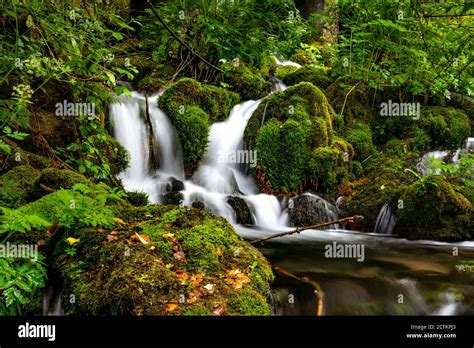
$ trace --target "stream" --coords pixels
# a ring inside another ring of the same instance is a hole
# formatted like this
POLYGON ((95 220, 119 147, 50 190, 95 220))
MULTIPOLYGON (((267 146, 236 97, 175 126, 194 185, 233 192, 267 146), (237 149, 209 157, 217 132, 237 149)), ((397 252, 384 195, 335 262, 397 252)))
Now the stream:
MULTIPOLYGON (((322 314, 327 315, 453 315, 474 314, 474 273, 460 269, 460 260, 472 260, 474 256, 474 241, 452 244, 429 241, 410 241, 387 234, 374 234, 338 229, 328 230, 309 230, 297 235, 282 237, 257 246, 273 265, 299 277, 307 277, 319 285, 324 295, 322 314), (328 257, 326 252, 328 248, 336 249, 345 245, 352 246, 360 252, 352 257, 339 257, 336 252, 328 257), (453 247, 458 254, 453 257, 453 247)), ((256 239, 283 231, 291 230, 288 220, 288 201, 269 195, 260 193, 253 179, 248 172, 248 164, 222 160, 243 150, 243 135, 247 122, 262 100, 243 102, 233 107, 226 121, 215 123, 211 126, 208 148, 199 168, 191 178, 185 180, 182 162, 181 147, 176 132, 167 116, 157 106, 158 94, 148 97, 150 121, 145 120, 145 95, 133 91, 131 97, 119 96, 119 102, 110 105, 110 112, 114 127, 114 136, 131 154, 131 166, 119 176, 128 191, 136 190, 146 192, 152 203, 161 203, 177 179, 182 182, 183 206, 193 206, 198 202, 201 207, 227 219, 245 239, 256 239), (246 202, 252 215, 252 226, 243 226, 236 223, 236 214, 227 201, 229 196, 237 196, 246 202), (157 168, 152 170, 152 152, 149 147, 150 135, 154 140, 157 168)), ((309 284, 278 273, 272 289, 271 301, 274 315, 316 315, 317 303, 314 288, 309 284)), ((321 215, 334 217, 334 205, 323 200, 321 215)), ((275 81, 275 90, 284 90, 285 86, 279 81, 275 81)))

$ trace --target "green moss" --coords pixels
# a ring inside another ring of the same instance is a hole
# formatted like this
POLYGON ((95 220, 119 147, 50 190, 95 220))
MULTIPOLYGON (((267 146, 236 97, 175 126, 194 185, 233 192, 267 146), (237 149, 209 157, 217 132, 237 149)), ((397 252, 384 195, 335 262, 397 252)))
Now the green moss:
POLYGON ((419 127, 423 129, 428 134, 431 139, 431 147, 436 148, 440 148, 448 150, 454 150, 460 147, 466 139, 471 133, 471 129, 468 116, 460 110, 452 108, 438 107, 430 107, 422 110, 419 127))
POLYGON ((92 185, 91 181, 81 174, 72 171, 67 169, 49 168, 45 168, 41 173, 39 177, 36 181, 32 190, 31 195, 32 198, 37 199, 53 191, 61 188, 66 189, 72 188, 75 184, 79 183, 87 185, 92 185))
POLYGON ((377 151, 373 143, 372 132, 370 128, 367 124, 360 122, 354 122, 347 127, 343 133, 346 140, 350 142, 354 149, 354 158, 359 161, 362 161, 373 155, 377 151))
POLYGON ((16 167, 15 167, 5 174, 0 177, 0 206, 11 208, 15 208, 25 203, 29 193, 31 191, 38 176, 34 168, 28 165, 21 165, 16 167))
POLYGON ((271 312, 266 300, 262 295, 248 287, 244 287, 241 291, 233 291, 228 294, 229 298, 229 312, 226 314, 233 315, 244 315, 248 316, 250 315, 254 316, 257 315, 261 316, 266 315, 270 315, 271 312))
POLYGON ((287 75, 293 72, 298 69, 297 67, 289 65, 285 65, 287 66, 279 66, 276 71, 275 76, 280 79, 282 79, 287 75))
POLYGON ((310 82, 314 85, 322 89, 326 88, 332 83, 331 79, 328 75, 327 71, 320 68, 314 67, 302 67, 286 74, 281 78, 286 85, 291 86, 297 84, 301 82, 310 82))
POLYGON ((402 189, 416 178, 403 170, 408 167, 405 161, 401 159, 387 156, 375 155, 370 160, 363 163, 362 168, 365 175, 339 188, 339 195, 343 196, 343 203, 340 208, 346 216, 361 215, 365 217, 360 226, 356 226, 358 230, 373 231, 374 225, 380 210, 385 203, 391 203, 397 205, 402 189))
POLYGON ((228 294, 229 298, 229 312, 228 314, 232 315, 255 316, 266 316, 271 314, 265 298, 262 295, 248 287, 244 287, 241 291, 232 291, 228 294))
POLYGON ((226 74, 225 79, 226 83, 230 84, 232 90, 240 95, 242 100, 254 100, 262 98, 270 93, 271 89, 271 83, 265 81, 261 74, 242 64, 238 65, 240 66, 234 68, 226 74))
POLYGON ((273 278, 270 265, 257 250, 240 238, 226 221, 201 210, 151 205, 146 207, 126 208, 117 214, 127 222, 136 221, 117 232, 112 240, 107 238, 108 233, 85 228, 68 232, 69 236, 79 239, 74 256, 67 257, 67 262, 58 261, 64 259, 64 246, 57 243, 54 267, 64 279, 64 293, 76 295, 76 303, 64 301, 67 314, 109 315, 212 315, 215 307, 220 306, 226 315, 266 315, 271 312, 266 300, 269 294, 269 283, 273 278), (249 277, 250 281, 240 288, 230 286, 227 279, 231 270, 238 270, 249 277), (136 231, 142 235, 149 237, 149 244, 129 243, 130 238, 136 231), (212 284, 212 290, 189 302, 191 298, 208 284, 212 284), (203 276, 202 282, 196 285, 188 279, 194 273, 203 276), (172 302, 178 305, 171 313, 166 306, 172 302), (176 258, 175 252, 180 249, 186 258, 176 258), (184 272, 188 278, 179 278, 177 272, 184 272))
POLYGON ((93 142, 100 152, 101 160, 95 158, 93 161, 95 164, 100 165, 107 164, 110 168, 110 174, 115 176, 122 172, 126 170, 129 164, 129 157, 126 149, 115 139, 112 136, 108 135, 101 139, 97 137, 93 137, 93 142))
MULTIPOLYGON (((306 186, 311 184, 313 171, 307 169, 313 149, 332 145, 333 141, 332 118, 329 105, 323 93, 311 83, 303 82, 282 92, 275 92, 265 101, 261 103, 250 119, 246 128, 244 138, 246 147, 250 150, 256 150, 258 154, 258 160, 257 167, 253 172, 257 179, 261 190, 269 193, 288 194, 302 191, 306 186)), ((344 141, 340 139, 333 145, 347 148, 343 151, 348 151, 352 160, 352 148, 344 141)))
POLYGON ((149 198, 148 194, 144 192, 138 191, 128 191, 127 194, 127 201, 134 206, 145 206, 148 204, 149 198))
POLYGON ((186 170, 189 175, 194 171, 205 152, 210 124, 214 122, 226 119, 231 109, 238 100, 238 95, 218 87, 204 85, 192 79, 187 78, 183 78, 170 86, 158 100, 159 106, 169 116, 175 127, 183 148, 183 159, 186 170))
POLYGON ((337 180, 334 170, 337 165, 337 159, 340 152, 336 149, 328 147, 320 147, 314 149, 311 157, 309 163, 309 170, 311 177, 315 178, 318 183, 317 190, 320 192, 327 192, 331 190, 336 186, 337 180))
POLYGON ((445 241, 458 241, 472 238, 473 223, 474 219, 474 210, 472 204, 461 194, 455 191, 453 187, 441 177, 436 175, 428 175, 409 186, 404 190, 400 198, 403 202, 403 209, 398 209, 397 214, 398 219, 396 229, 401 236, 411 239, 425 239, 445 241))
POLYGON ((43 169, 51 165, 51 161, 47 158, 37 154, 30 152, 24 150, 18 146, 12 146, 11 154, 7 155, 0 152, 0 163, 2 163, 1 172, 5 173, 9 170, 17 166, 27 165, 32 167, 36 169, 43 169))
POLYGON ((264 57, 261 64, 260 73, 263 76, 269 76, 274 75, 276 68, 277 70, 277 65, 276 61, 274 57, 269 55, 264 57))
POLYGON ((259 155, 258 160, 259 168, 266 173, 266 179, 270 180, 272 187, 284 192, 292 192, 297 191, 305 177, 305 171, 309 153, 308 146, 308 130, 304 129, 303 125, 289 118, 282 124, 276 120, 272 120, 264 125, 260 130, 258 135, 255 149, 259 155), (282 157, 287 160, 281 161, 282 157))
POLYGON ((373 119, 379 117, 376 110, 372 109, 373 102, 372 98, 372 93, 366 84, 360 81, 339 78, 326 88, 325 94, 330 104, 334 107, 335 113, 339 115, 342 113, 346 124, 353 122, 355 120, 365 121, 366 122, 371 123, 373 119))

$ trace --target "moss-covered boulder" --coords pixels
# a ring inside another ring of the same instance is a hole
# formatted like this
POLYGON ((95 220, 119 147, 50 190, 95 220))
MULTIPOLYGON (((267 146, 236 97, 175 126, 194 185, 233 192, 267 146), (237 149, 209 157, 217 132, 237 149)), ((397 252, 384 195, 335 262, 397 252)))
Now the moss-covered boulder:
POLYGON ((325 94, 329 102, 333 107, 336 114, 343 116, 345 123, 349 123, 356 119, 370 123, 377 110, 372 107, 373 103, 372 97, 373 93, 365 83, 360 81, 350 80, 338 78, 325 89, 325 94))
POLYGON ((252 224, 253 221, 251 212, 248 205, 244 199, 240 197, 236 196, 229 196, 227 199, 227 203, 231 206, 235 213, 236 221, 237 223, 242 224, 252 224))
POLYGON ((370 160, 362 164, 365 174, 353 181, 347 182, 340 186, 338 194, 342 197, 342 203, 340 207, 344 215, 348 216, 361 215, 365 217, 358 226, 350 226, 354 229, 371 232, 373 231, 378 214, 383 205, 387 203, 397 205, 401 194, 401 190, 415 180, 414 176, 405 170, 407 167, 407 162, 396 157, 377 155, 370 160))
POLYGON ((213 86, 204 85, 192 79, 184 78, 168 87, 158 101, 159 107, 169 116, 176 129, 183 148, 183 161, 187 174, 191 175, 196 168, 206 149, 210 124, 226 119, 231 109, 239 100, 238 95, 221 88, 213 86))
POLYGON ((12 169, 5 174, 0 176, 0 206, 10 208, 16 208, 22 204, 26 203, 29 192, 31 191, 38 176, 38 174, 34 168, 28 165, 20 165, 12 169))
POLYGON ((431 140, 430 149, 437 148, 448 150, 455 150, 463 145, 464 141, 471 135, 471 128, 468 116, 460 109, 441 107, 430 107, 426 108, 423 108, 420 117, 420 122, 419 127, 424 130, 431 140))
POLYGON ((63 294, 66 313, 82 315, 270 315, 270 310, 267 300, 269 293, 269 283, 273 278, 270 266, 263 256, 248 243, 242 240, 225 220, 198 209, 178 208, 170 206, 148 206, 116 212, 121 218, 121 229, 99 230, 89 228, 68 231, 67 236, 79 241, 73 245, 75 254, 67 257, 65 250, 68 246, 66 242, 57 244, 55 251, 55 268, 63 280, 63 294), (75 303, 70 302, 71 295, 75 296, 75 303))
POLYGON ((242 64, 232 68, 230 71, 226 73, 225 80, 230 86, 231 90, 241 95, 241 100, 256 100, 262 98, 270 93, 272 85, 270 82, 266 81, 259 71, 253 69, 242 64))
POLYGON ((297 84, 301 82, 310 82, 316 86, 323 90, 327 88, 331 84, 332 80, 329 76, 327 71, 323 69, 315 67, 303 67, 286 73, 281 77, 283 82, 287 85, 290 86, 297 84))
POLYGON ((246 128, 244 138, 247 149, 257 151, 258 157, 257 166, 252 171, 256 178, 262 192, 291 195, 300 192, 307 188, 317 190, 324 186, 328 189, 336 181, 327 179, 327 176, 341 177, 336 171, 343 172, 349 170, 353 154, 352 146, 343 139, 334 137, 332 125, 332 118, 329 105, 326 98, 319 88, 307 82, 303 82, 280 92, 275 92, 266 100, 261 103, 250 119, 246 128), (327 161, 331 162, 325 168, 331 172, 318 170, 321 161, 327 161), (329 154, 325 157, 324 151, 329 154))
POLYGON ((403 208, 397 210, 397 217, 396 232, 401 236, 411 239, 424 239, 446 241, 450 242, 471 239, 474 228, 474 209, 472 203, 461 194, 455 191, 452 185, 444 180, 441 176, 433 175, 428 175, 405 188, 399 198, 403 204, 403 208))
POLYGON ((100 158, 96 157, 91 161, 97 165, 108 165, 111 175, 115 176, 122 172, 126 170, 129 164, 129 156, 126 149, 114 138, 109 135, 103 137, 93 136, 93 141, 100 153, 100 158))
POLYGON ((75 184, 80 183, 87 185, 92 185, 91 181, 81 174, 67 169, 49 168, 45 168, 41 173, 35 182, 30 194, 31 199, 37 199, 47 194, 55 191, 61 189, 68 189, 72 188, 75 184))
POLYGON ((396 117, 384 117, 379 115, 373 119, 372 126, 376 143, 383 144, 394 138, 399 139, 412 139, 410 149, 417 151, 428 151, 436 149, 449 150, 454 150, 461 147, 466 138, 470 136, 471 132, 471 128, 468 116, 462 110, 449 107, 430 106, 420 108, 419 120, 415 117, 400 116, 396 117))
POLYGON ((373 137, 372 132, 369 125, 363 122, 354 122, 345 127, 343 133, 343 137, 353 146, 354 150, 354 159, 358 161, 363 161, 375 154, 376 148, 373 143, 373 137))
POLYGON ((47 158, 41 155, 26 151, 16 144, 10 141, 11 150, 9 154, 1 152, 0 155, 0 174, 4 173, 13 168, 17 166, 27 165, 32 167, 36 169, 42 169, 47 167, 51 165, 51 161, 47 158))

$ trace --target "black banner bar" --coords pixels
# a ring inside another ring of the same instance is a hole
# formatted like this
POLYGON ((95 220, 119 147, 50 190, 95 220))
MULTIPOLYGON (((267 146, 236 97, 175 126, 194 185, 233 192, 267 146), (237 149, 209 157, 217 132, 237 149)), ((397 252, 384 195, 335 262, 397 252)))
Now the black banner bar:
POLYGON ((413 316, 393 317, 357 317, 352 317, 126 317, 0 317, 0 347, 4 348, 13 345, 30 345, 38 343, 45 345, 93 344, 102 345, 110 344, 145 345, 182 344, 194 346, 200 344, 212 345, 233 344, 282 344, 290 346, 305 344, 364 344, 416 346, 426 345, 433 346, 440 345, 473 347, 474 339, 474 324, 473 317, 417 317, 413 316), (40 335, 44 337, 30 337, 40 335))

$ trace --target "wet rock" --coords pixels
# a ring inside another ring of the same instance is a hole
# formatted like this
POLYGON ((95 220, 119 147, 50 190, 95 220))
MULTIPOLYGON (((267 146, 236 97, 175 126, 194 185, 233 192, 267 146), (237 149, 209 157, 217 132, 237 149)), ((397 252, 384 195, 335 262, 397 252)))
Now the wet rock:
POLYGON ((205 206, 203 202, 199 201, 196 201, 192 202, 192 207, 198 209, 205 209, 205 206))
POLYGON ((250 210, 245 200, 240 197, 234 196, 229 196, 227 199, 228 204, 231 206, 234 211, 236 215, 236 222, 240 224, 251 224, 253 223, 252 219, 252 215, 250 210))
POLYGON ((337 208, 333 205, 317 195, 309 194, 303 194, 290 200, 288 206, 289 221, 292 226, 299 227, 307 226, 335 220, 338 218, 337 208))
POLYGON ((181 204, 184 199, 184 197, 182 193, 180 192, 171 192, 164 195, 163 203, 166 204, 170 204, 177 205, 181 204))

